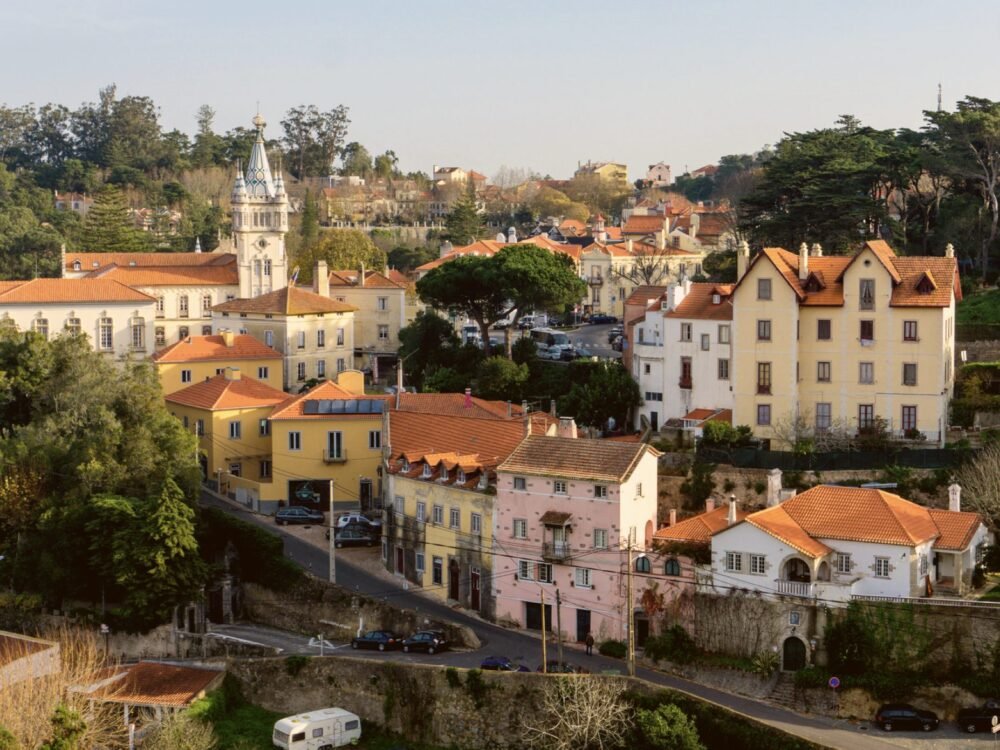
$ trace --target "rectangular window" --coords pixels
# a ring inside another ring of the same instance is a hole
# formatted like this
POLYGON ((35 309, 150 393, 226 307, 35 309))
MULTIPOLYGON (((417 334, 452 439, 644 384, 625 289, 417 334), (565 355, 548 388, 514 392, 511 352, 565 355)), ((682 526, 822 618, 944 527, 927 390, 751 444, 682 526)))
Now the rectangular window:
POLYGON ((387 342, 389 339, 389 325, 378 325, 378 337, 379 341, 383 342, 387 342))
POLYGON ((874 423, 874 404, 861 404, 858 408, 858 425, 859 429, 868 429, 872 427, 874 423))
POLYGON ((155 343, 158 347, 165 345, 166 341, 165 328, 159 326, 154 329, 155 343))
POLYGON ((387 311, 389 298, 387 297, 377 297, 377 311, 387 311))
POLYGON ((522 491, 526 490, 526 479, 523 477, 513 477, 513 489, 515 490, 522 491))
POLYGON ((298 362, 297 365, 297 377, 299 381, 304 381, 306 378, 306 362, 298 362))
POLYGON ((884 578, 888 578, 890 575, 890 562, 888 557, 876 557, 874 567, 875 577, 884 578))
POLYGON ((229 463, 229 468, 228 473, 232 476, 238 477, 242 476, 242 463, 240 462, 229 463))
POLYGON ((259 419, 259 436, 265 437, 269 435, 270 431, 269 420, 265 418, 259 419))
POLYGON ((269 368, 266 366, 262 366, 258 368, 258 380, 266 380, 269 376, 269 368))
POLYGON ((692 324, 688 323, 681 323, 680 328, 680 340, 684 342, 690 342, 692 339, 692 324))
POLYGON ((875 279, 860 279, 859 298, 859 310, 875 310, 875 279))
POLYGON ((730 325, 718 325, 718 342, 721 344, 730 344, 730 325))
POLYGON ((513 519, 513 537, 517 539, 523 539, 527 538, 527 519, 513 519))
POLYGON ((460 528, 460 510, 457 508, 450 508, 449 523, 450 528, 456 529, 460 528))
POLYGON ((265 344, 269 347, 272 347, 274 342, 273 343, 274 336, 272 330, 265 330, 264 335, 265 344))
POLYGON ((742 553, 736 552, 725 552, 725 567, 727 571, 736 572, 742 572, 742 553))
POLYGON ((317 377, 321 379, 325 378, 325 360, 321 359, 316 361, 317 377))
POLYGON ((443 561, 441 557, 435 557, 432 558, 432 581, 434 585, 441 585, 443 581, 443 561))
POLYGON ((848 553, 836 553, 835 568, 837 573, 844 574, 849 574, 852 568, 851 555, 848 553))
POLYGON ((644 374, 648 375, 651 374, 651 366, 649 363, 645 363, 644 366, 644 374))
POLYGON ((188 383, 192 382, 192 371, 187 369, 183 369, 185 370, 181 370, 181 383, 188 383))
POLYGON ((189 317, 189 301, 187 295, 181 295, 178 301, 179 317, 184 318, 189 317))
POLYGON ((708 351, 710 348, 710 334, 705 333, 700 335, 700 347, 702 351, 708 351))
POLYGON ((903 363, 903 374, 902 378, 904 386, 917 386, 917 363, 903 363))
POLYGON ((343 372, 346 368, 346 360, 343 358, 337 358, 337 373, 343 372))
POLYGON ((817 362, 817 382, 831 382, 831 362, 817 362))
POLYGON ((77 335, 81 333, 82 328, 80 319, 73 317, 68 318, 64 329, 71 335, 77 335))
POLYGON ((757 320, 757 341, 771 341, 771 320, 761 320, 757 320))
POLYGON ((917 429, 917 406, 913 405, 907 405, 901 407, 901 427, 905 434, 905 432, 917 429))
POLYGON ((368 440, 370 449, 381 449, 381 430, 370 430, 369 433, 369 438, 368 440))
POLYGON ((259 463, 259 475, 262 479, 271 477, 271 460, 261 460, 259 463))
POLYGON ((557 480, 553 482, 553 492, 556 494, 566 494, 567 486, 565 481, 557 480))
POLYGON ((918 334, 918 321, 907 320, 903 322, 903 341, 912 341, 914 342, 919 341, 918 334))
POLYGON ((196 422, 196 435, 200 437, 204 436, 205 432, 204 427, 204 420, 198 419, 196 422))
POLYGON ((537 581, 544 583, 553 583, 553 574, 552 565, 547 563, 537 563, 536 566, 537 581))
POLYGON ((298 334, 298 349, 304 349, 306 345, 306 332, 301 330, 298 334))
POLYGON ((766 556, 761 554, 749 554, 749 565, 751 574, 760 575, 764 575, 766 572, 766 556))
POLYGON ((321 348, 325 347, 325 330, 317 330, 317 348, 321 348))
POLYGON ((331 459, 344 459, 343 440, 343 433, 340 431, 327 431, 327 456, 331 459))
POLYGON ((419 522, 424 522, 426 517, 426 503, 422 501, 418 501, 416 505, 416 520, 419 522))
POLYGON ((470 514, 470 527, 471 533, 476 534, 481 534, 482 526, 482 518, 481 514, 475 513, 470 514))
POLYGON ((144 319, 137 318, 133 320, 131 327, 131 346, 133 350, 142 351, 145 349, 145 326, 144 319))
POLYGON ((209 314, 210 314, 212 305, 212 298, 210 294, 206 294, 202 296, 202 310, 203 316, 209 314))
MULTIPOLYGON (((99 348, 104 351, 112 350, 113 346, 113 326, 111 318, 104 317, 99 319, 99 348)), ((182 381, 186 383, 191 381, 182 381)))
POLYGON ((759 404, 757 407, 757 425, 763 426, 767 426, 771 424, 771 408, 769 404, 759 404))
POLYGON ((425 553, 416 552, 415 555, 415 565, 417 573, 423 573, 425 569, 425 553))
POLYGON ((231 421, 229 424, 229 435, 230 439, 241 439, 241 421, 231 421))
POLYGON ((679 387, 690 389, 692 386, 692 359, 689 357, 681 357, 680 378, 679 387))
POLYGON ((874 384, 874 362, 861 362, 859 365, 859 384, 874 384))
POLYGON ((584 568, 575 568, 575 586, 582 588, 592 588, 591 579, 591 570, 584 568))
POLYGON ((816 430, 822 432, 830 429, 832 418, 832 404, 827 402, 818 402, 815 408, 815 426, 816 430))
POLYGON ((523 560, 518 560, 518 578, 522 580, 527 580, 529 581, 534 579, 534 562, 523 560))
POLYGON ((828 319, 822 319, 817 321, 817 340, 831 340, 831 321, 828 319))
POLYGON ((432 523, 438 525, 443 525, 443 506, 439 505, 434 505, 432 508, 432 523))
POLYGON ((604 485, 594 485, 594 498, 607 498, 607 487, 604 485))
POLYGON ((288 447, 290 451, 296 451, 301 450, 301 433, 297 431, 290 431, 288 434, 288 447))
MULTIPOLYGON (((212 329, 211 325, 203 325, 201 329, 201 335, 206 336, 212 335, 212 329)), ((244 328, 240 333, 245 333, 246 331, 244 328)))
POLYGON ((730 359, 719 359, 717 364, 718 380, 729 380, 730 376, 730 359))
POLYGON ((337 328, 337 346, 344 346, 345 342, 345 333, 343 328, 337 328))
POLYGON ((757 362, 757 394, 771 394, 771 362, 757 362))
POLYGON ((772 297, 771 278, 761 278, 757 280, 757 300, 771 300, 772 297))
POLYGON ((157 296, 155 303, 155 317, 160 318, 164 317, 165 308, 164 303, 164 296, 157 296))
POLYGON ((594 549, 607 549, 608 545, 608 533, 606 529, 594 529, 593 536, 593 543, 594 549))
POLYGON ((867 342, 869 343, 874 341, 874 320, 861 320, 860 325, 859 336, 862 342, 867 342))

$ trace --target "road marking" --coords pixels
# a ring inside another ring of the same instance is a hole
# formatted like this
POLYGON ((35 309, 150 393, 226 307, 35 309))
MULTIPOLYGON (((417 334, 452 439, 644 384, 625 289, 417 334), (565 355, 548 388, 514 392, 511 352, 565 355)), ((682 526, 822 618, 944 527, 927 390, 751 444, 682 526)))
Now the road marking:
POLYGON ((284 651, 284 649, 280 647, 237 637, 225 634, 223 633, 213 632, 207 634, 207 637, 216 638, 246 645, 251 645, 266 648, 276 649, 280 653, 284 651))

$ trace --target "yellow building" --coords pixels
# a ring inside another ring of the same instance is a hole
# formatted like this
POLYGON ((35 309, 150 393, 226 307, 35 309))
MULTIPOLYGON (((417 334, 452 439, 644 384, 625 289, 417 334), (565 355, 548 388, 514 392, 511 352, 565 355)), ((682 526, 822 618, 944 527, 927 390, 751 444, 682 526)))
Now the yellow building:
POLYGON ((588 177, 593 176, 599 177, 602 181, 606 181, 614 184, 623 189, 627 189, 631 186, 628 181, 627 169, 627 165, 621 163, 607 162, 594 162, 588 161, 587 163, 580 165, 574 174, 574 178, 588 177))
POLYGON ((388 396, 364 396, 363 374, 357 370, 339 373, 337 383, 326 381, 291 399, 273 411, 269 417, 273 452, 273 475, 278 497, 294 504, 304 505, 325 511, 329 509, 331 480, 333 480, 334 511, 369 510, 378 505, 376 499, 381 497, 379 470, 381 461, 383 412, 389 405, 388 396))
POLYGON ((954 378, 955 304, 961 297, 958 269, 950 245, 946 257, 898 257, 884 241, 870 241, 855 255, 823 257, 821 247, 802 245, 798 255, 779 248, 765 248, 748 266, 745 247, 739 256, 740 277, 733 294, 733 353, 734 423, 751 425, 756 436, 772 440, 773 447, 784 448, 797 438, 837 432, 852 435, 884 425, 894 438, 926 439, 930 445, 943 445, 954 378))
POLYGON ((199 436, 199 457, 204 477, 220 482, 223 490, 260 511, 260 503, 274 500, 270 485, 272 479, 270 430, 268 419, 274 407, 290 398, 288 394, 254 378, 242 376, 240 369, 228 368, 222 373, 202 380, 166 396, 168 410, 199 436))
POLYGON ((209 379, 229 369, 236 369, 244 376, 254 378, 279 391, 282 387, 282 354, 250 335, 224 331, 217 335, 190 336, 157 351, 151 358, 159 375, 164 394, 168 395, 209 379))
POLYGON ((249 334, 283 354, 283 387, 289 390, 300 387, 311 379, 322 379, 351 368, 354 346, 354 306, 291 286, 256 297, 229 301, 212 308, 213 330, 235 329, 242 334, 249 334))
POLYGON ((453 602, 491 618, 496 615, 492 589, 492 539, 497 466, 519 445, 526 431, 524 418, 503 416, 506 405, 500 403, 494 410, 468 399, 464 408, 471 416, 395 411, 386 414, 387 440, 385 467, 388 483, 382 555, 388 570, 438 599, 453 602))

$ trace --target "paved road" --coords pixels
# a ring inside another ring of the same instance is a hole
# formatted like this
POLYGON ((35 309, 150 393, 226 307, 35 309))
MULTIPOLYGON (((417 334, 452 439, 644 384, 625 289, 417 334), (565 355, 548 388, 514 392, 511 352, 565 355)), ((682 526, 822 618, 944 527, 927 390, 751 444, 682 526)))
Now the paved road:
MULTIPOLYGON (((968 737, 949 725, 931 734, 905 732, 892 734, 870 733, 868 726, 811 715, 806 716, 759 701, 735 695, 652 670, 638 669, 637 676, 654 684, 681 691, 749 716, 827 747, 851 750, 886 750, 893 747, 914 748, 921 750, 963 750, 967 748, 989 748, 983 735, 968 737)), ((433 655, 350 651, 343 642, 332 643, 333 654, 349 653, 379 660, 415 660, 419 662, 469 668, 478 666, 485 655, 501 654, 535 669, 541 662, 541 640, 533 635, 502 628, 399 587, 369 572, 356 562, 368 550, 337 551, 337 583, 350 589, 438 619, 448 620, 471 627, 483 644, 479 651, 456 651, 433 655)), ((222 508, 283 538, 286 554, 291 560, 324 577, 328 566, 327 551, 315 542, 323 537, 314 528, 316 540, 312 541, 298 528, 281 527, 207 491, 202 492, 202 504, 222 508)), ((220 629, 233 636, 283 649, 285 653, 319 653, 318 644, 310 645, 308 637, 241 624, 220 629)), ((588 657, 575 645, 565 646, 565 660, 585 665, 594 672, 623 670, 623 662, 598 655, 588 657)), ((548 658, 555 659, 555 646, 550 644, 548 658)))

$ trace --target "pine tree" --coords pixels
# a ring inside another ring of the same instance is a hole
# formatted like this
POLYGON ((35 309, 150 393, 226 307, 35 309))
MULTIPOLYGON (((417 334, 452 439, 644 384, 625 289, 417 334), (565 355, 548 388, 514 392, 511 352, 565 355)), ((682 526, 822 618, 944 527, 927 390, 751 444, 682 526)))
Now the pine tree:
POLYGON ((129 214, 128 207, 123 193, 117 186, 108 185, 95 196, 94 203, 88 212, 79 237, 79 248, 87 252, 143 252, 152 250, 149 235, 136 228, 129 214))
POLYGON ((302 238, 301 245, 302 250, 306 250, 312 246, 317 240, 319 232, 319 220, 317 203, 311 192, 307 189, 304 197, 300 231, 300 234, 302 238))
POLYGON ((446 238, 456 246, 463 246, 473 243, 483 235, 483 221, 477 209, 474 193, 470 185, 469 189, 453 206, 451 211, 445 219, 446 231, 446 238))

